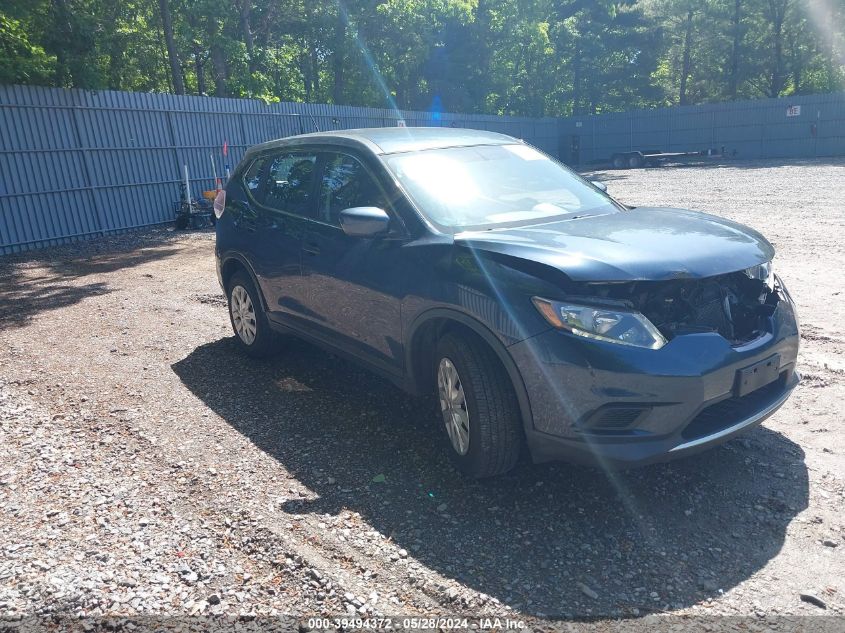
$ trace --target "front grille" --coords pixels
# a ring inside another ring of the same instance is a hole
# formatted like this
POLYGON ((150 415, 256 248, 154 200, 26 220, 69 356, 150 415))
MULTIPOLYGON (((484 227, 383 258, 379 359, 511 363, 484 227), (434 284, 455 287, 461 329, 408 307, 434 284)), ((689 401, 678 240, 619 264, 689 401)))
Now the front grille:
POLYGON ((734 336, 733 327, 726 312, 723 291, 716 283, 706 286, 699 294, 699 302, 694 311, 695 317, 693 324, 700 327, 711 328, 728 340, 732 340, 734 336))
POLYGON ((726 399, 704 408, 686 427, 682 433, 682 437, 687 440, 693 440, 716 433, 737 423, 753 415, 773 402, 783 393, 787 378, 787 372, 783 372, 777 380, 754 391, 742 397, 734 397, 726 399))

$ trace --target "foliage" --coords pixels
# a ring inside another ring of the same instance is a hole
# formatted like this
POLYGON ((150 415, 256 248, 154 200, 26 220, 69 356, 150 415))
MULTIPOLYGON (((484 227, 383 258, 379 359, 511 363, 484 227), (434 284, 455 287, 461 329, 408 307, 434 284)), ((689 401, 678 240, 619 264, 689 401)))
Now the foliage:
POLYGON ((845 79, 845 4, 840 0, 334 0, 73 0, 5 0, 0 10, 0 82, 143 91, 181 92, 259 98, 266 101, 299 100, 420 109, 541 116, 610 111, 650 106, 842 90, 845 79))
POLYGON ((8 15, 0 14, 0 83, 32 84, 50 84, 51 67, 56 61, 48 56, 43 47, 30 40, 31 27, 23 22, 8 15))

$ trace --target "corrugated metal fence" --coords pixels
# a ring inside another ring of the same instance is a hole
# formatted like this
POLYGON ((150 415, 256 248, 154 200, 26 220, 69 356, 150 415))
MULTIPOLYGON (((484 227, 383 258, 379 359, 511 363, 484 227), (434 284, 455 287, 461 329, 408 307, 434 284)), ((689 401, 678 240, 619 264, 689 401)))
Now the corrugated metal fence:
POLYGON ((0 253, 10 253, 113 232, 173 221, 172 203, 178 199, 183 164, 188 164, 194 197, 214 186, 210 153, 216 157, 218 173, 224 169, 221 148, 228 141, 228 161, 234 169, 247 147, 267 140, 311 131, 365 127, 396 126, 400 116, 408 126, 456 126, 490 130, 522 138, 550 152, 556 152, 558 141, 557 120, 442 113, 438 114, 329 105, 288 103, 268 104, 250 100, 104 91, 94 92, 34 87, 0 86, 0 253))
POLYGON ((641 149, 688 151, 722 147, 739 158, 845 155, 845 93, 652 110, 584 117, 533 119, 482 115, 438 114, 330 105, 287 103, 271 104, 250 100, 104 91, 96 92, 20 86, 0 86, 0 255, 173 220, 172 203, 178 199, 182 165, 187 164, 194 184, 192 195, 213 187, 210 153, 222 168, 221 146, 228 141, 229 162, 234 169, 247 147, 263 141, 308 131, 396 125, 400 117, 410 126, 455 126, 490 130, 522 138, 547 152, 577 165, 608 157, 614 152, 641 149))
POLYGON ((787 158, 845 155, 845 92, 829 94, 667 108, 561 119, 559 154, 564 161, 583 164, 610 157, 613 153, 637 150, 660 150, 666 152, 683 152, 716 149, 738 159, 787 158))

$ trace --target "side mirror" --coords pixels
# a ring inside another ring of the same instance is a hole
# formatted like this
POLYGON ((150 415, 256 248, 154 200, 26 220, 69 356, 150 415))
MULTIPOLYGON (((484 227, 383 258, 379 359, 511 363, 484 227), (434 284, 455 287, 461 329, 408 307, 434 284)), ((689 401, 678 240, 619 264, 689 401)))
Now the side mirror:
POLYGON ((382 209, 375 207, 354 207, 342 210, 339 217, 341 227, 346 235, 357 237, 373 237, 387 232, 390 220, 388 214, 382 209))
POLYGON ((591 184, 596 187, 602 191, 606 193, 607 191, 607 186, 603 182, 593 180, 595 181, 591 181, 591 184))

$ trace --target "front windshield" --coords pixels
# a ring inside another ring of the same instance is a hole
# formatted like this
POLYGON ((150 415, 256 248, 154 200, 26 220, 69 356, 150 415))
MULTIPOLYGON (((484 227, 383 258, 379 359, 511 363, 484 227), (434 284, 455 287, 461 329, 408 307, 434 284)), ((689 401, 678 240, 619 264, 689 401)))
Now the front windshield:
POLYGON ((429 220, 441 228, 452 229, 482 228, 533 222, 539 220, 562 219, 613 212, 620 210, 607 195, 587 184, 577 176, 535 149, 523 144, 487 145, 428 150, 387 155, 384 159, 389 168, 429 220))

